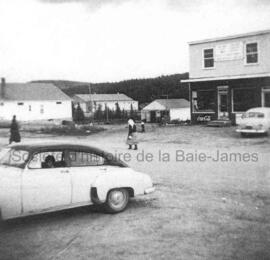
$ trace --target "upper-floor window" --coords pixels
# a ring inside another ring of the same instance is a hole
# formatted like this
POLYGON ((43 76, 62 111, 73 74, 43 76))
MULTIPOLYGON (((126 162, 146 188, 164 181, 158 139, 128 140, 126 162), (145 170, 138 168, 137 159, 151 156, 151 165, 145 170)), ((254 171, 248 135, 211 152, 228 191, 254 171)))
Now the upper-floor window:
POLYGON ((255 41, 255 43, 250 43, 246 44, 246 62, 247 64, 251 64, 258 63, 258 45, 255 41))
POLYGON ((42 103, 40 106, 40 114, 44 114, 44 105, 42 103))
POLYGON ((203 53, 204 61, 204 68, 213 68, 214 66, 214 49, 212 48, 210 49, 204 49, 203 53))

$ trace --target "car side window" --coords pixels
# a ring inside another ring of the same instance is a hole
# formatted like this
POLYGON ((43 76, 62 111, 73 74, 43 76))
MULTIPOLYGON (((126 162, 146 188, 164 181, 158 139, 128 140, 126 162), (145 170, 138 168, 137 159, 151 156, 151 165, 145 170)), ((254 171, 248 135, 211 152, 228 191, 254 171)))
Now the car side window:
POLYGON ((104 157, 101 156, 94 153, 79 151, 69 151, 68 156, 70 167, 74 167, 93 166, 98 166, 103 165, 105 164, 105 160, 104 157))
POLYGON ((36 153, 33 157, 29 163, 28 167, 31 169, 44 169, 53 168, 66 167, 66 164, 63 151, 48 151, 46 152, 36 153))

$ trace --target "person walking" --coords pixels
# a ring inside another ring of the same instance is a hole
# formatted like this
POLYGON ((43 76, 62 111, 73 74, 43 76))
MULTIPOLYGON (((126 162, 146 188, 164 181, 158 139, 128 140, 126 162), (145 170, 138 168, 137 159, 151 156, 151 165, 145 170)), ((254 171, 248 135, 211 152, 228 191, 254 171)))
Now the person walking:
POLYGON ((144 120, 141 120, 141 132, 144 133, 145 131, 145 125, 144 120))
POLYGON ((9 144, 11 144, 13 142, 20 142, 21 140, 20 134, 19 132, 19 128, 18 124, 16 120, 16 115, 14 115, 10 126, 10 135, 9 144))
POLYGON ((128 122, 128 135, 127 142, 126 142, 129 146, 128 150, 129 149, 132 149, 132 145, 134 145, 134 150, 137 150, 138 148, 137 132, 135 123, 133 119, 129 119, 128 122))

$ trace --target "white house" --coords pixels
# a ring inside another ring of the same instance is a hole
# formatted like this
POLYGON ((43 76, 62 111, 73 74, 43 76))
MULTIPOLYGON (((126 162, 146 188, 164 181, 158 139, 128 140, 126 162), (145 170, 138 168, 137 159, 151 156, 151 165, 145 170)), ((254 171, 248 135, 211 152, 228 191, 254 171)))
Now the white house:
POLYGON ((71 99, 58 88, 55 85, 46 83, 6 83, 4 78, 2 78, 0 89, 0 120, 11 120, 13 115, 16 115, 18 121, 24 121, 42 120, 55 119, 63 119, 72 120, 72 112, 71 99))
POLYGON ((118 103, 120 110, 130 111, 132 108, 134 111, 138 110, 138 101, 136 101, 126 95, 121 93, 116 93, 118 94, 78 94, 73 97, 73 101, 76 103, 79 103, 84 113, 88 113, 95 112, 95 111, 100 108, 103 112, 107 108, 113 111, 115 111, 118 103))
POLYGON ((147 122, 160 122, 162 117, 167 116, 169 116, 170 121, 174 120, 185 121, 190 120, 190 103, 188 100, 184 99, 157 99, 142 109, 141 114, 141 118, 147 122))

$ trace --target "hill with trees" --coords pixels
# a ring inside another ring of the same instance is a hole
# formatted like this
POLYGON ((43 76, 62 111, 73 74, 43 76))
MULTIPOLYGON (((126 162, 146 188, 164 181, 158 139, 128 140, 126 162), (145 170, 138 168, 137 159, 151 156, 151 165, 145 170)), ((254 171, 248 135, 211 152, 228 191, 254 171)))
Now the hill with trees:
POLYGON ((189 99, 189 93, 188 84, 184 83, 180 83, 180 80, 188 79, 189 75, 188 73, 181 73, 183 74, 178 74, 162 76, 154 78, 138 79, 134 79, 117 82, 95 83, 79 82, 60 80, 40 80, 34 82, 42 82, 53 83, 69 96, 72 96, 76 94, 86 94, 92 93, 102 94, 104 93, 109 94, 118 93, 123 93, 137 101, 141 104, 149 103, 154 100, 160 98, 182 98, 189 99))

